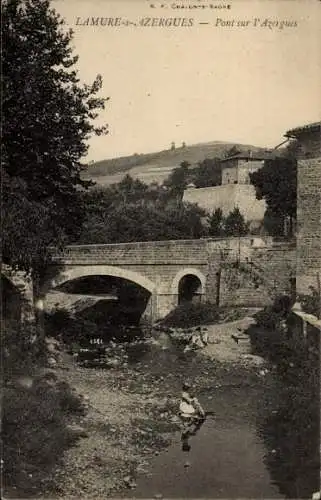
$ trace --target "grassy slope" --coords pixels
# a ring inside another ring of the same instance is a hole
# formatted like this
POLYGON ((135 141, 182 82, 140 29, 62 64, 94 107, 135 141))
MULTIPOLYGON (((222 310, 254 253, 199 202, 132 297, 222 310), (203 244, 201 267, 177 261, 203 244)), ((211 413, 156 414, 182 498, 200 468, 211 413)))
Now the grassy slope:
MULTIPOLYGON (((90 165, 84 177, 92 179, 100 185, 107 185, 121 180, 126 173, 130 174, 133 178, 137 178, 149 184, 153 182, 163 182, 174 168, 178 167, 182 161, 187 161, 192 165, 202 161, 206 158, 223 157, 226 151, 230 149, 234 144, 225 142, 214 141, 212 142, 199 144, 168 150, 147 154, 135 155, 99 161, 90 165)), ((247 150, 258 151, 263 149, 254 146, 235 144, 240 150, 245 151, 247 150)))

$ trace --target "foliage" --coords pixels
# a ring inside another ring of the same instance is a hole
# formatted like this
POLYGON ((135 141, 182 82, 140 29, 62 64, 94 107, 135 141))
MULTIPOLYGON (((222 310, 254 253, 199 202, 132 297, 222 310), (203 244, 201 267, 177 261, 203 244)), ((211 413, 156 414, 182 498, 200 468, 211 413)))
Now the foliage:
POLYGON ((48 256, 47 249, 49 244, 63 245, 69 237, 78 234, 84 212, 80 192, 90 184, 80 177, 84 166, 81 160, 88 150, 87 140, 91 134, 106 134, 106 127, 95 127, 94 121, 105 104, 105 99, 97 97, 103 83, 99 75, 91 85, 80 85, 75 67, 78 57, 72 55, 72 32, 65 30, 65 23, 51 7, 49 0, 4 0, 2 16, 3 38, 2 81, 3 115, 6 126, 3 130, 2 143, 2 163, 4 190, 2 213, 3 217, 3 257, 5 262, 28 272, 42 266, 48 256))
POLYGON ((210 215, 196 204, 181 201, 176 195, 177 193, 156 184, 148 185, 127 175, 120 183, 112 185, 104 189, 93 189, 83 195, 83 202, 86 206, 86 213, 82 231, 80 235, 74 242, 85 244, 114 243, 136 241, 149 241, 199 238, 209 236, 242 236, 248 232, 248 227, 238 209, 234 209, 225 219, 220 208, 210 215))
POLYGON ((84 407, 82 402, 66 383, 60 382, 53 373, 39 374, 39 370, 43 365, 44 357, 40 357, 43 353, 39 348, 33 325, 25 324, 21 327, 12 323, 3 325, 2 332, 2 365, 3 371, 2 410, 2 455, 3 463, 2 486, 6 493, 6 488, 15 488, 15 495, 25 498, 35 496, 49 486, 49 475, 61 458, 63 451, 75 442, 75 436, 67 429, 67 424, 71 416, 84 414, 84 407))
MULTIPOLYGON (((250 174, 250 179, 255 188, 257 199, 265 199, 268 210, 268 220, 274 217, 274 224, 272 231, 280 231, 281 236, 283 233, 283 221, 288 217, 292 226, 296 216, 297 177, 297 162, 291 153, 280 158, 266 160, 263 167, 259 170, 250 174), (275 224, 276 219, 280 221, 279 225, 275 224)), ((290 232, 293 230, 290 227, 290 232)))
POLYGON ((221 173, 220 158, 211 158, 213 159, 206 158, 200 163, 194 174, 192 180, 196 187, 199 188, 213 186, 217 186, 221 184, 221 173))
POLYGON ((310 288, 311 294, 304 295, 304 294, 299 295, 298 299, 299 299, 301 305, 303 310, 308 313, 313 315, 320 319, 321 317, 321 304, 320 291, 319 291, 315 288, 311 286, 310 288))
POLYGON ((215 211, 208 215, 207 219, 208 227, 208 232, 209 236, 213 237, 217 237, 222 236, 222 235, 224 231, 224 224, 223 213, 221 208, 219 208, 215 210, 215 211))
POLYGON ((216 323, 219 319, 219 310, 214 304, 207 302, 198 304, 187 302, 189 303, 183 303, 179 305, 164 318, 161 322, 161 326, 176 327, 187 328, 195 326, 216 323))
POLYGON ((237 206, 234 210, 229 213, 225 219, 224 224, 224 232, 226 236, 243 236, 248 233, 248 227, 243 216, 240 212, 237 206))
POLYGON ((302 345, 290 351, 286 360, 279 359, 282 365, 278 364, 277 390, 266 388, 264 399, 267 398, 268 405, 275 411, 266 411, 264 401, 260 401, 261 418, 257 419, 260 424, 260 434, 263 438, 268 451, 266 462, 274 482, 278 485, 280 493, 287 498, 311 498, 313 493, 320 489, 320 369, 319 359, 311 356, 302 345), (272 450, 278 450, 277 454, 272 450))
POLYGON ((275 298, 274 302, 271 306, 267 306, 263 309, 254 315, 255 320, 257 325, 266 329, 271 330, 277 329, 279 326, 281 321, 286 319, 290 311, 292 302, 290 297, 286 295, 280 295, 275 298))
POLYGON ((44 352, 40 348, 37 342, 34 341, 36 337, 36 331, 34 325, 28 324, 21 325, 17 322, 12 321, 8 322, 3 321, 2 328, 2 337, 3 361, 2 365, 3 371, 3 378, 5 382, 13 379, 14 377, 27 374, 33 374, 41 364, 45 361, 44 352))
POLYGON ((180 165, 180 166, 174 169, 171 173, 168 178, 164 183, 164 184, 169 190, 173 196, 176 196, 181 198, 186 187, 188 182, 188 168, 190 164, 184 160, 180 165))
POLYGON ((149 187, 145 184, 128 176, 120 184, 116 184, 104 190, 91 190, 85 197, 87 210, 82 232, 80 236, 76 241, 80 243, 112 243, 138 241, 181 239, 198 238, 205 234, 205 228, 202 220, 205 215, 205 211, 196 205, 182 202, 174 197, 167 191, 156 185, 149 187))
POLYGON ((271 208, 267 207, 265 211, 263 221, 263 225, 267 233, 268 234, 276 238, 284 235, 284 219, 277 214, 275 214, 271 208))
POLYGON ((91 338, 98 337, 98 327, 96 322, 72 316, 67 310, 60 309, 52 313, 47 313, 45 316, 45 326, 46 334, 50 336, 59 338, 68 345, 74 344, 79 344, 83 342, 88 342, 91 338))
POLYGON ((67 425, 70 415, 83 413, 84 411, 81 400, 75 396, 67 383, 58 381, 52 373, 51 378, 44 376, 35 380, 31 388, 11 385, 4 388, 3 395, 3 413, 2 417, 3 431, 3 439, 2 456, 4 464, 3 471, 3 488, 13 488, 25 498, 50 488, 50 473, 60 461, 64 451, 76 442, 78 437, 68 429, 67 425))

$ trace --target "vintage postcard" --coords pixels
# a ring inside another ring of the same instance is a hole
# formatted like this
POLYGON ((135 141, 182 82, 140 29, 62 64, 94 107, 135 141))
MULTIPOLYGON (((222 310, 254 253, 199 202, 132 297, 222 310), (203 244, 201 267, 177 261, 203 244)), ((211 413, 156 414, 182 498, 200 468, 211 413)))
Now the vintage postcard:
POLYGON ((2 494, 4 498, 85 499, 128 498, 287 499, 320 499, 320 431, 321 107, 321 0, 3 0, 2 268, 1 278, 3 370, 2 453, 2 494))

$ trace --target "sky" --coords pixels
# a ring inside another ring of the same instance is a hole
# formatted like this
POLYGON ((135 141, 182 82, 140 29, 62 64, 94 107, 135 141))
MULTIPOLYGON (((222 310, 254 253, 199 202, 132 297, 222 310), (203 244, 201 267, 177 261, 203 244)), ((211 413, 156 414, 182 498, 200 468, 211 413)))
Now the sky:
POLYGON ((144 153, 168 149, 172 141, 179 145, 184 141, 187 145, 218 140, 268 147, 274 147, 284 140, 283 134, 293 127, 320 120, 321 102, 321 52, 320 48, 321 2, 317 0, 184 0, 177 1, 163 0, 53 0, 52 4, 74 31, 74 52, 80 56, 77 65, 81 82, 90 83, 99 72, 104 80, 101 95, 110 98, 99 119, 99 123, 108 123, 109 135, 91 138, 87 161, 94 161, 139 153, 144 153), (193 25, 173 27, 149 26, 146 18, 166 18, 188 18, 193 25), (88 17, 111 18, 121 17, 121 23, 128 21, 139 25, 103 26, 84 25, 88 17), (146 26, 139 26, 140 19, 145 19, 146 26), (281 21, 287 21, 287 26, 280 27, 281 21), (229 4, 231 9, 221 8, 229 4))

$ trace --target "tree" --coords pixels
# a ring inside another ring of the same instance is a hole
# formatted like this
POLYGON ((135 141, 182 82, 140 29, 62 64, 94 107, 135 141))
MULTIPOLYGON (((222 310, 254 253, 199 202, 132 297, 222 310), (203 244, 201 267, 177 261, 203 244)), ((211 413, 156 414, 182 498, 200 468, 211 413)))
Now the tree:
POLYGON ((75 67, 78 57, 72 55, 72 31, 65 31, 64 22, 50 6, 49 0, 4 0, 2 16, 3 38, 3 77, 2 86, 4 126, 2 140, 2 170, 4 181, 4 192, 2 212, 3 234, 2 248, 4 261, 14 267, 39 275, 48 258, 48 245, 60 246, 79 233, 84 212, 81 192, 91 184, 80 177, 85 166, 81 160, 88 150, 87 140, 91 135, 108 133, 106 127, 93 125, 100 109, 104 109, 106 100, 97 96, 102 86, 102 81, 99 75, 91 85, 81 85, 75 67))
POLYGON ((217 186, 221 184, 221 168, 220 159, 216 158, 210 159, 206 158, 200 163, 198 168, 195 173, 194 182, 197 188, 201 188, 202 187, 217 186))
POLYGON ((227 158, 234 156, 240 153, 242 151, 235 145, 234 145, 226 151, 224 156, 227 158))
POLYGON ((210 214, 207 218, 208 226, 208 230, 209 236, 215 237, 222 236, 224 228, 224 224, 223 213, 221 208, 217 208, 215 211, 210 214))
POLYGON ((93 189, 84 195, 86 199, 86 214, 81 234, 75 242, 87 244, 102 243, 112 243, 136 241, 144 241, 198 238, 205 234, 205 228, 202 222, 206 212, 196 205, 182 202, 173 196, 163 196, 163 190, 160 186, 156 185, 151 189, 145 184, 129 178, 103 190, 93 189), (131 189, 136 186, 139 190, 131 189))
MULTIPOLYGON (((267 220, 271 220, 273 217, 274 223, 273 228, 283 228, 286 219, 290 220, 290 235, 293 231, 293 223, 296 217, 297 177, 297 162, 291 149, 288 154, 286 151, 285 155, 275 159, 266 160, 263 167, 259 170, 250 174, 250 179, 255 188, 257 199, 265 199, 268 210, 268 215, 267 220), (275 223, 279 219, 279 224, 275 223)), ((284 230, 279 229, 282 235, 284 230)))
POLYGON ((137 179, 133 179, 128 173, 119 183, 114 186, 117 194, 118 194, 121 201, 128 202, 133 202, 141 200, 144 196, 148 189, 148 185, 144 183, 137 179))
POLYGON ((190 165, 187 161, 182 161, 180 166, 174 169, 171 173, 168 178, 165 182, 164 185, 168 187, 172 194, 175 196, 181 197, 186 187, 188 180, 188 169, 190 165))
POLYGON ((248 231, 248 227, 243 216, 240 212, 237 206, 234 210, 229 213, 225 219, 224 229, 226 236, 244 236, 248 231))

